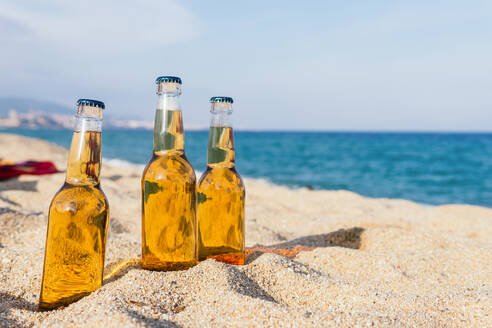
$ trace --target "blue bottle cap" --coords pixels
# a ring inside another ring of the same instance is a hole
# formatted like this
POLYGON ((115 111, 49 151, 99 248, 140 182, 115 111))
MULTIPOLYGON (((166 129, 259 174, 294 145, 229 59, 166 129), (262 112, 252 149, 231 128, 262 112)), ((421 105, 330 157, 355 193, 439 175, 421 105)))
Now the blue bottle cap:
POLYGON ((156 84, 163 83, 167 83, 165 82, 171 83, 175 83, 182 84, 182 82, 181 78, 174 76, 161 76, 156 79, 156 84))
POLYGON ((87 106, 96 107, 100 108, 105 109, 105 105, 104 102, 96 100, 88 99, 79 99, 77 102, 77 106, 87 106))
POLYGON ((220 102, 224 103, 228 103, 232 104, 233 103, 233 99, 231 97, 219 96, 215 96, 211 98, 210 97, 210 102, 213 103, 220 102))

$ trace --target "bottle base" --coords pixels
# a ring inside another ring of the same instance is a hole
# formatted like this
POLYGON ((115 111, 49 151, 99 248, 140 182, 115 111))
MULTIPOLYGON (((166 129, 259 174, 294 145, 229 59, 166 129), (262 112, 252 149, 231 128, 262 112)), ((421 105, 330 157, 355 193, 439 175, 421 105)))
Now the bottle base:
POLYGON ((233 250, 229 248, 221 247, 214 248, 210 247, 211 248, 206 248, 202 249, 199 256, 199 260, 202 261, 208 259, 214 259, 220 262, 235 265, 245 265, 245 253, 241 251, 233 250))
POLYGON ((186 270, 194 266, 198 263, 198 261, 182 262, 156 262, 150 263, 142 261, 142 269, 154 271, 177 271, 186 270))
POLYGON ((93 292, 84 292, 78 294, 62 298, 54 302, 46 302, 41 300, 38 305, 38 311, 47 311, 54 310, 58 308, 67 306, 81 299, 86 296, 90 295, 93 292))

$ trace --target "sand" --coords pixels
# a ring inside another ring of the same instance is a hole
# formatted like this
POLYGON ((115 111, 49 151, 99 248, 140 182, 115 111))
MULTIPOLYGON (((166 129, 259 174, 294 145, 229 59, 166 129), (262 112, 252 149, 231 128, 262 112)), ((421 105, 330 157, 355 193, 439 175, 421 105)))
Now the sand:
MULTIPOLYGON (((245 179, 247 193, 246 210, 246 245, 258 249, 249 255, 246 266, 233 266, 207 260, 186 271, 170 272, 154 272, 141 270, 139 265, 141 230, 139 181, 142 167, 120 167, 104 165, 102 172, 102 187, 108 198, 111 210, 106 261, 108 277, 98 291, 62 309, 46 312, 37 312, 41 279, 48 204, 64 180, 64 173, 45 176, 25 176, 0 183, 0 326, 93 326, 115 327, 138 326, 161 327, 283 326, 288 327, 317 326, 360 327, 383 326, 406 327, 492 327, 492 209, 465 205, 427 206, 404 200, 371 199, 346 191, 312 191, 305 189, 294 190, 253 179, 245 179)), ((13 161, 32 159, 54 161, 61 170, 66 168, 67 149, 39 140, 0 133, 0 158, 13 161)))

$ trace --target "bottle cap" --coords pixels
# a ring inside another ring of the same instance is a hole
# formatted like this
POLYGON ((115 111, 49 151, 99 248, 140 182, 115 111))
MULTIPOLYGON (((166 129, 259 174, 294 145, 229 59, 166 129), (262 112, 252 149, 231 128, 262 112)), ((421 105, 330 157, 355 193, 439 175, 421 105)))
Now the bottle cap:
POLYGON ((105 109, 105 105, 104 102, 96 100, 88 99, 79 99, 77 102, 77 106, 86 106, 97 107, 103 109, 105 109))
POLYGON ((156 79, 156 84, 163 83, 175 83, 182 84, 182 82, 181 78, 174 76, 161 76, 156 79))
POLYGON ((218 103, 216 102, 224 103, 228 103, 232 104, 233 103, 233 99, 231 97, 219 96, 215 96, 211 98, 210 97, 210 102, 213 103, 218 103))

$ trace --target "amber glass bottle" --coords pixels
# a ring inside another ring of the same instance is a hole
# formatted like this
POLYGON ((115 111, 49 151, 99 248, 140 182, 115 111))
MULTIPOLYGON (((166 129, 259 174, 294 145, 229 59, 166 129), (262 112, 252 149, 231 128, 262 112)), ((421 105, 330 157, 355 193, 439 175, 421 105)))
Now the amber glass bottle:
POLYGON ((197 202, 197 215, 199 230, 199 260, 211 258, 227 263, 243 265, 245 260, 245 190, 243 182, 235 167, 235 156, 233 131, 230 117, 232 113, 232 98, 226 97, 211 97, 211 124, 209 134, 207 168, 198 183, 197 202))
POLYGON ((50 205, 43 274, 39 307, 43 310, 53 309, 57 307, 71 303, 99 288, 102 284, 109 209, 107 200, 100 186, 102 111, 105 103, 87 99, 81 99, 77 102, 76 125, 73 135, 70 149, 65 183, 55 196, 50 205))
POLYGON ((156 80, 158 97, 154 130, 154 143, 153 156, 144 171, 142 179, 142 265, 143 269, 162 270, 176 270, 185 269, 197 263, 196 192, 196 179, 195 172, 185 156, 182 116, 179 100, 181 92, 181 78, 169 76, 162 76, 156 80))

